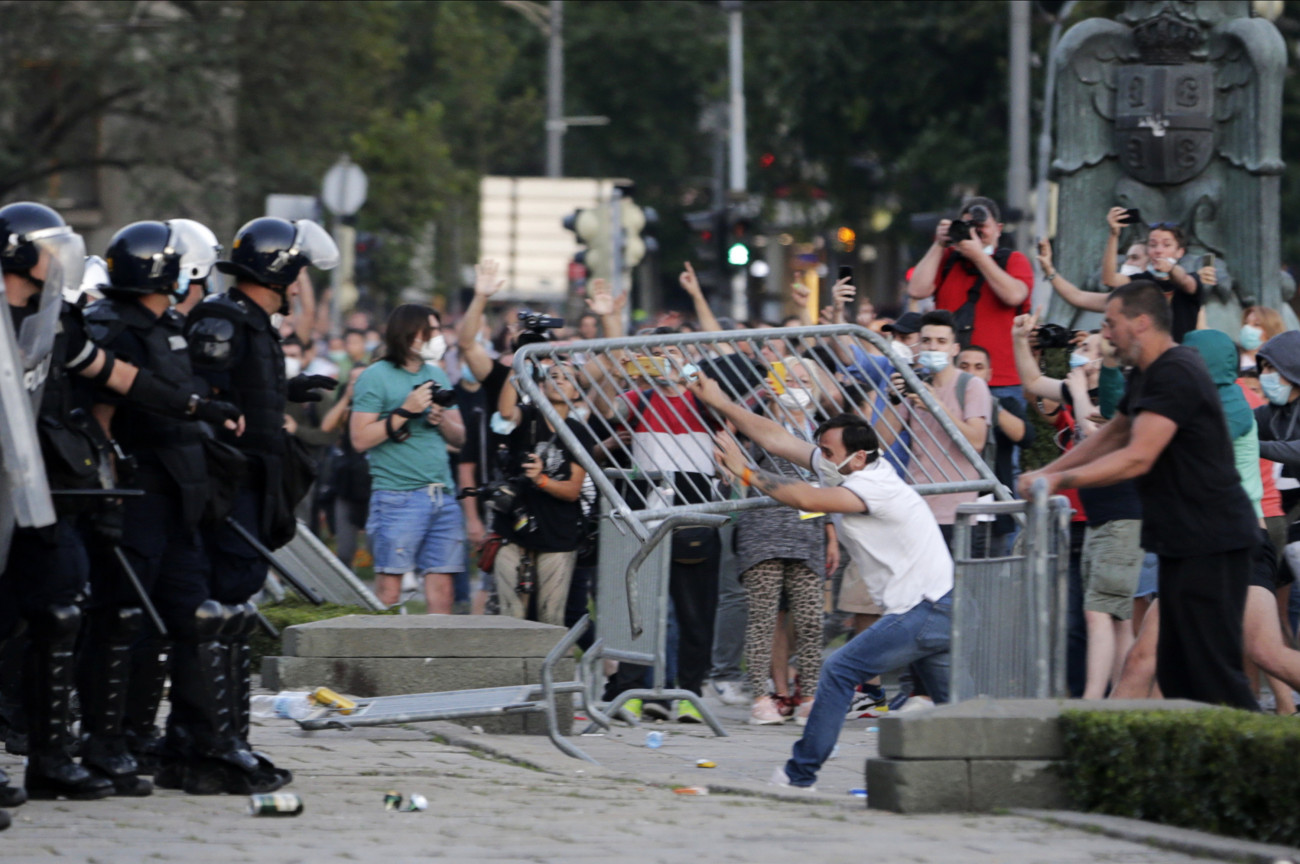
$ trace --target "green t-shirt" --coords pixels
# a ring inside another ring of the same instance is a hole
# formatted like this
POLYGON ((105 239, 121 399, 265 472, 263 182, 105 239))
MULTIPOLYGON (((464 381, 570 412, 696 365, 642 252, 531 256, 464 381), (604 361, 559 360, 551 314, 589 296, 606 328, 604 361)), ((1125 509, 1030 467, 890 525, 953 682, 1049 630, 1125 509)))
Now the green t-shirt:
MULTIPOLYGON (((392 491, 411 491, 437 482, 453 489, 453 481, 448 458, 446 441, 438 430, 421 417, 406 421, 412 436, 399 443, 388 439, 367 451, 373 489, 392 491)), ((440 367, 426 363, 416 372, 410 372, 387 361, 379 361, 366 368, 354 385, 353 410, 360 413, 376 413, 384 418, 401 405, 416 385, 434 380, 442 390, 450 387, 449 379, 440 367)))

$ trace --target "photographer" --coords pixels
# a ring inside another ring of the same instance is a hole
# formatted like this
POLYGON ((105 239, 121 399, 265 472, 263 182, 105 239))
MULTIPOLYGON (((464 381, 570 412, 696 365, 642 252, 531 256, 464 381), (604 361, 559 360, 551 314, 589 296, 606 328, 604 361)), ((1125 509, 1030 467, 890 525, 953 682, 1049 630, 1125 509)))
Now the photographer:
MULTIPOLYGON (((585 524, 580 498, 586 473, 536 405, 520 404, 517 391, 509 386, 502 391, 498 407, 502 420, 514 427, 508 436, 509 460, 505 485, 492 496, 496 532, 506 541, 496 553, 493 569, 502 614, 563 626, 566 598, 585 524), (530 601, 535 600, 536 613, 530 616, 530 601)), ((580 399, 573 366, 565 361, 547 367, 541 388, 551 406, 588 450, 596 444, 587 426, 569 415, 570 406, 580 399)))
POLYGON ((918 300, 934 296, 936 309, 951 311, 960 346, 979 344, 988 349, 992 365, 991 392, 996 397, 1011 396, 1023 401, 1010 338, 1013 318, 1026 306, 1033 284, 1033 274, 1029 261, 1019 252, 997 248, 1002 226, 997 204, 989 198, 975 197, 966 202, 957 221, 941 220, 930 248, 915 268, 908 286, 908 295, 918 300))
POLYGON ((450 382, 438 363, 445 348, 437 313, 426 305, 408 304, 398 307, 389 318, 385 334, 385 356, 362 373, 355 383, 350 431, 352 445, 357 452, 368 452, 373 488, 366 530, 374 555, 377 598, 389 605, 398 601, 402 574, 414 570, 424 575, 429 613, 451 614, 453 597, 453 575, 465 571, 465 523, 455 496, 447 448, 462 446, 466 437, 459 410, 451 405, 450 382))

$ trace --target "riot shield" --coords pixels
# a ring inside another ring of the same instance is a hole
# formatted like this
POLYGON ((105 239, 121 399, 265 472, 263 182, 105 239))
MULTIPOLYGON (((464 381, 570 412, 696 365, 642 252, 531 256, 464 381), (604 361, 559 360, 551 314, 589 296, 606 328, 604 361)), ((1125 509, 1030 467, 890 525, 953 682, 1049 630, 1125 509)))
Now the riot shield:
POLYGON ((41 527, 55 523, 56 518, 35 425, 35 409, 25 383, 26 377, 3 286, 0 280, 0 570, 6 562, 14 526, 41 527))
MULTIPOLYGON (((43 286, 36 300, 39 309, 24 320, 17 334, 17 344, 23 368, 29 375, 40 368, 48 357, 53 346, 65 291, 79 293, 85 265, 85 247, 83 238, 66 225, 33 232, 28 238, 40 251, 40 261, 32 270, 33 277, 43 278, 43 286)), ((29 382, 28 391, 38 398, 44 375, 37 371, 36 387, 29 382)))

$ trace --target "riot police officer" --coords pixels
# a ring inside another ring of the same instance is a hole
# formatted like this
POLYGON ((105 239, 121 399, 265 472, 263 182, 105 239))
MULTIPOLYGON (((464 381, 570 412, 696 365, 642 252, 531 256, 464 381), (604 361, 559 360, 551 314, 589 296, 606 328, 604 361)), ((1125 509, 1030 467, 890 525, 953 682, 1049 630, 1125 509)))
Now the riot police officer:
MULTIPOLYGON (((129 749, 124 724, 129 723, 132 731, 151 730, 166 671, 167 644, 154 626, 143 641, 139 637, 145 623, 139 599, 123 577, 123 567, 128 565, 158 608, 169 633, 180 639, 193 639, 193 608, 206 599, 208 563, 197 531, 209 494, 201 428, 183 420, 160 417, 103 389, 95 394, 93 414, 126 457, 117 466, 131 465, 129 484, 145 493, 125 500, 120 549, 128 564, 122 565, 112 544, 92 543, 91 596, 78 669, 83 715, 82 763, 112 780, 119 795, 147 795, 152 788, 129 749)), ((112 237, 105 258, 110 283, 99 287, 105 297, 84 310, 88 333, 96 343, 170 384, 193 390, 195 384, 183 331, 184 320, 174 309, 192 288, 182 260, 190 245, 204 242, 187 222, 136 222, 120 230, 112 237)), ((184 661, 193 654, 178 652, 173 701, 181 712, 205 705, 222 686, 203 677, 207 667, 184 668, 184 661)))
MULTIPOLYGON (((235 284, 227 293, 210 296, 190 313, 187 332, 194 368, 221 398, 241 407, 247 424, 241 436, 222 434, 221 439, 239 449, 247 460, 248 480, 238 492, 229 517, 270 550, 291 540, 296 526, 290 485, 305 493, 307 484, 292 480, 312 467, 302 463, 283 427, 286 401, 317 401, 321 396, 312 390, 336 386, 330 377, 300 375, 286 381, 284 357, 273 315, 287 313, 299 274, 307 264, 325 270, 338 265, 338 250, 329 235, 313 221, 263 217, 243 225, 234 238, 229 259, 216 262, 218 270, 232 277, 235 284)), ((222 752, 217 759, 201 750, 171 752, 156 783, 204 784, 229 792, 280 786, 292 779, 289 771, 275 767, 264 755, 252 752, 248 740, 250 653, 247 641, 256 622, 248 602, 266 580, 267 564, 236 528, 224 524, 204 533, 212 564, 209 601, 198 608, 199 620, 209 637, 202 650, 226 663, 238 753, 222 752), (247 771, 238 754, 256 763, 247 771)), ((168 719, 168 741, 186 739, 186 718, 168 719)))
MULTIPOLYGON (((102 488, 106 464, 84 392, 72 386, 73 374, 120 393, 164 416, 195 418, 234 425, 239 412, 228 405, 201 398, 192 388, 165 381, 100 349, 87 336, 79 309, 63 300, 63 291, 78 288, 84 263, 84 243, 54 210, 37 203, 18 202, 0 208, 0 261, 7 302, 22 365, 22 378, 33 407, 44 470, 40 479, 54 491, 55 508, 49 519, 23 521, 21 511, 0 579, 0 637, 10 637, 24 622, 31 646, 25 651, 21 690, 29 730, 26 793, 34 798, 99 798, 113 793, 114 782, 74 762, 68 755, 74 646, 81 623, 80 601, 87 578, 88 561, 80 524, 88 514, 84 497, 58 494, 102 488)), ((98 530, 111 537, 120 527, 116 520, 99 518, 95 523, 98 530)), ((0 486, 0 492, 14 498, 14 489, 0 486)), ((6 414, 19 406, 5 405, 6 414)))

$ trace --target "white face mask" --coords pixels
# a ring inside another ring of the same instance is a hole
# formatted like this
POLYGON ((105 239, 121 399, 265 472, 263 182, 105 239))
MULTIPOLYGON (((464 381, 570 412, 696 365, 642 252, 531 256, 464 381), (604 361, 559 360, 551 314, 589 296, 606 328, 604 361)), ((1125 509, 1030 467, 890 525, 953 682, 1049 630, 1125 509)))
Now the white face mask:
POLYGON ((446 351, 446 341, 442 334, 439 333, 432 338, 424 343, 419 350, 419 355, 424 361, 432 363, 440 362, 446 351))
POLYGON ((891 343, 890 348, 891 352, 897 359, 900 364, 911 365, 913 361, 914 357, 913 353, 910 347, 904 343, 896 341, 891 343))
POLYGON ((284 358, 286 375, 290 379, 297 377, 301 373, 302 367, 302 362, 300 358, 296 357, 287 356, 284 358))
POLYGON ((819 477, 823 486, 830 487, 841 485, 846 478, 842 471, 860 451, 855 451, 838 464, 832 463, 824 456, 819 454, 816 465, 819 477))
POLYGON ((811 405, 813 401, 812 395, 807 389, 800 387, 787 387, 785 391, 777 397, 779 403, 788 410, 795 411, 802 411, 811 405))
POLYGON ((991 245, 986 245, 983 249, 984 254, 991 256, 995 253, 995 246, 991 245))
POLYGON ((1126 263, 1120 266, 1119 273, 1122 275, 1131 277, 1144 272, 1146 268, 1140 267, 1136 265, 1126 263))

